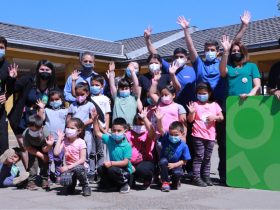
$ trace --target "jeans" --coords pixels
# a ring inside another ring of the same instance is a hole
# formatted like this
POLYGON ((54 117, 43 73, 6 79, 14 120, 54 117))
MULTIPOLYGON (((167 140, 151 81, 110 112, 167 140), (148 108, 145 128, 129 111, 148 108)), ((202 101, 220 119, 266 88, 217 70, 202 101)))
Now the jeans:
POLYGON ((168 169, 168 162, 167 158, 161 158, 159 162, 160 172, 162 182, 170 182, 169 175, 171 175, 171 179, 172 183, 178 183, 178 182, 182 176, 183 175, 183 171, 182 167, 173 168, 172 170, 168 169))

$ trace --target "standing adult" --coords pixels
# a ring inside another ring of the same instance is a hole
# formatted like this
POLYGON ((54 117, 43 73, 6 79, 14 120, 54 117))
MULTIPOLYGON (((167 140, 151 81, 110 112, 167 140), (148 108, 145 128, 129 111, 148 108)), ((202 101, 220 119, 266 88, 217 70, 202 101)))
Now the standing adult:
MULTIPOLYGON (((10 123, 12 129, 17 138, 18 143, 21 148, 23 148, 23 140, 22 135, 23 131, 27 128, 28 118, 32 115, 36 113, 38 108, 37 104, 36 104, 38 100, 42 100, 46 105, 48 101, 48 94, 50 89, 56 88, 56 84, 55 71, 54 64, 47 60, 40 60, 37 65, 35 70, 35 74, 29 74, 22 77, 16 81, 13 88, 13 92, 18 94, 18 96, 11 111, 8 116, 10 123)), ((23 163, 26 169, 28 165, 28 153, 24 151, 23 156, 23 163)))
POLYGON ((8 149, 9 148, 8 137, 8 125, 7 116, 5 108, 5 103, 8 97, 11 95, 12 91, 12 87, 15 81, 15 79, 17 75, 17 65, 10 65, 5 58, 6 51, 7 47, 7 41, 4 37, 0 36, 0 155, 4 153, 4 151, 8 149))

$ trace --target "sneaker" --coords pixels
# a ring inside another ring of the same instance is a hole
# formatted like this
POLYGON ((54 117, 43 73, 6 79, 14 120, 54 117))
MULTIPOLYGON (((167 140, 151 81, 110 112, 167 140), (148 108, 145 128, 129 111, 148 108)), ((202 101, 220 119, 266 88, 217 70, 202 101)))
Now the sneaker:
POLYGON ((179 189, 181 187, 181 183, 180 180, 178 181, 173 183, 173 182, 172 180, 171 188, 175 190, 179 189))
POLYGON ((144 181, 143 185, 139 186, 140 191, 141 190, 145 190, 149 188, 151 184, 151 181, 144 181))
POLYGON ((41 185, 42 189, 47 189, 45 190, 49 189, 50 185, 49 186, 49 181, 44 179, 42 181, 42 187, 41 185))
POLYGON ((200 177, 198 178, 194 178, 193 181, 194 185, 202 187, 207 187, 207 185, 200 177))
POLYGON ((213 182, 211 181, 210 177, 202 177, 203 181, 209 186, 213 186, 213 182))
POLYGON ((129 193, 130 189, 130 187, 127 183, 123 185, 120 189, 120 193, 126 194, 124 193, 129 193))
POLYGON ((88 182, 91 184, 94 184, 95 182, 94 178, 95 180, 95 176, 93 175, 88 175, 87 178, 88 178, 88 182))
POLYGON ((162 192, 169 192, 170 190, 170 183, 168 182, 163 182, 161 189, 162 192))
POLYGON ((34 181, 28 181, 28 183, 26 187, 26 189, 31 190, 37 190, 38 188, 34 181))
POLYGON ((90 196, 91 194, 91 188, 89 186, 85 186, 82 188, 83 196, 90 196))
POLYGON ((21 172, 19 176, 14 178, 13 180, 13 184, 15 185, 19 185, 23 182, 27 180, 29 176, 29 173, 27 172, 21 172))

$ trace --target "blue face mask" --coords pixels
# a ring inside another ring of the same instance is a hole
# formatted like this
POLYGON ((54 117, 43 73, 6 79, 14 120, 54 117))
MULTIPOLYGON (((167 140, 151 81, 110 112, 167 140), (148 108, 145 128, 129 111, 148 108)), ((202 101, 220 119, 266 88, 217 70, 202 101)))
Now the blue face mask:
POLYGON ((60 100, 56 100, 58 101, 52 101, 48 104, 54 109, 58 109, 57 108, 61 107, 62 103, 62 101, 60 100))
POLYGON ((205 53, 205 56, 206 60, 210 62, 214 60, 215 58, 216 60, 217 55, 215 51, 214 52, 210 51, 209 51, 205 53))
POLYGON ((96 95, 98 95, 101 91, 102 88, 99 86, 91 86, 90 89, 91 94, 96 95))
POLYGON ((130 95, 130 91, 128 90, 123 90, 119 91, 119 97, 125 98, 129 96, 130 95))
POLYGON ((5 55, 5 50, 4 49, 0 49, 0 58, 3 58, 5 55))
POLYGON ((117 133, 112 133, 111 136, 114 141, 118 143, 119 143, 124 139, 125 135, 124 133, 120 133, 116 134, 117 133))
MULTIPOLYGON (((131 78, 132 77, 131 72, 129 68, 126 68, 125 73, 128 78, 131 78)), ((136 68, 135 70, 136 76, 138 74, 138 70, 136 68)))
POLYGON ((181 140, 179 136, 175 136, 169 135, 169 140, 171 143, 175 143, 173 144, 180 142, 178 141, 182 141, 181 140))
POLYGON ((92 69, 93 68, 93 64, 91 63, 84 63, 83 66, 85 69, 92 69))
POLYGON ((201 102, 207 102, 209 98, 208 94, 203 95, 199 94, 197 94, 197 99, 201 102))

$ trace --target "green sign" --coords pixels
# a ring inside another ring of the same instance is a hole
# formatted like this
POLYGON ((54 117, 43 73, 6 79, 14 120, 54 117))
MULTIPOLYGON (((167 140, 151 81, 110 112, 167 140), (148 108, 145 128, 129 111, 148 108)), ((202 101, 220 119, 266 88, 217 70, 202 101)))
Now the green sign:
POLYGON ((231 96, 233 97, 228 97, 226 106, 227 110, 226 117, 227 141, 226 149, 227 151, 227 185, 235 187, 250 188, 272 190, 276 190, 280 191, 280 102, 276 97, 270 96, 258 96, 250 97, 245 100, 241 100, 238 96, 231 96))

